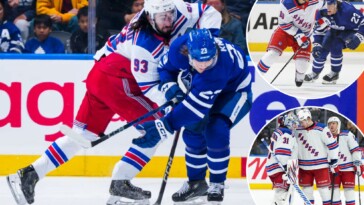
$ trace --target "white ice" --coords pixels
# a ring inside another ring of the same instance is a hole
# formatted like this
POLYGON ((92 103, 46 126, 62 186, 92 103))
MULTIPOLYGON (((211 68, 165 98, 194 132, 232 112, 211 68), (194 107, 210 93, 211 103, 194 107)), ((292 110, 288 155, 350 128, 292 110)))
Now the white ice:
MULTIPOLYGON (((99 205, 106 204, 108 197, 108 191, 110 183, 110 178, 106 177, 47 177, 38 182, 36 189, 35 205, 99 205)), ((225 190, 225 196, 223 204, 229 205, 248 204, 246 205, 254 204, 250 195, 245 179, 227 179, 226 184, 230 187, 225 190)), ((162 181, 162 178, 137 178, 132 181, 132 183, 146 190, 152 191, 152 197, 150 201, 152 205, 157 199, 162 181)), ((165 205, 169 205, 173 204, 171 197, 173 193, 178 190, 186 179, 180 178, 169 178, 163 197, 162 204, 165 205)), ((0 205, 14 205, 16 204, 7 185, 6 178, 3 176, 0 177, 0 205)))
MULTIPOLYGON (((273 190, 253 190, 253 189, 249 191, 251 191, 254 202, 255 200, 256 205, 268 205, 272 204, 273 200, 274 193, 273 190)), ((298 193, 295 192, 294 194, 293 203, 291 204, 304 204, 302 199, 299 197, 298 193)), ((322 204, 322 200, 321 199, 318 191, 316 189, 314 192, 315 204, 322 204)), ((356 197, 356 204, 359 204, 359 194, 357 191, 355 195, 356 197)), ((342 204, 345 204, 343 191, 341 191, 341 194, 342 204)), ((364 201, 363 196, 361 196, 362 198, 362 202, 364 201)), ((360 194, 363 195, 363 193, 360 194)))
MULTIPOLYGON (((330 54, 327 58, 324 68, 319 77, 315 82, 311 83, 304 82, 302 86, 298 88, 295 84, 295 63, 292 59, 272 84, 275 88, 286 94, 296 97, 303 98, 320 98, 332 95, 337 93, 341 91, 347 87, 351 84, 360 76, 364 69, 363 53, 357 52, 344 52, 343 65, 337 83, 328 85, 322 84, 322 80, 323 76, 327 74, 331 71, 330 60, 330 54)), ((270 83, 286 63, 293 54, 293 52, 284 52, 280 58, 276 62, 269 70, 266 74, 263 75, 269 84, 270 83)), ((255 65, 257 65, 260 59, 266 52, 251 52, 250 55, 255 65)), ((311 58, 311 64, 306 73, 306 74, 312 72, 312 56, 311 58)), ((258 71, 258 69, 257 72, 262 73, 258 71)))

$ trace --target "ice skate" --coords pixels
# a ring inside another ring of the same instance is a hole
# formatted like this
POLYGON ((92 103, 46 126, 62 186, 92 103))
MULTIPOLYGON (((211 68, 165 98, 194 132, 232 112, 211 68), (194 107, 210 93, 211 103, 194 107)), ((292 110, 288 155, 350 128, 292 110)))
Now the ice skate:
POLYGON ((16 174, 14 174, 7 176, 7 181, 10 189, 17 204, 19 205, 32 204, 34 201, 34 195, 35 195, 34 191, 36 183, 40 180, 32 165, 29 166, 18 170, 16 174))
POLYGON ((337 81, 339 77, 339 72, 334 72, 332 71, 323 77, 323 82, 321 83, 326 84, 336 84, 337 81))
POLYGON ((319 75, 319 73, 312 72, 310 73, 305 75, 304 81, 309 82, 313 82, 318 79, 319 75))
POLYGON ((207 200, 212 204, 216 205, 220 205, 223 200, 224 196, 224 187, 225 189, 224 183, 210 183, 209 190, 208 188, 207 200))
POLYGON ((146 205, 150 204, 149 200, 151 197, 151 193, 150 191, 142 190, 142 189, 131 184, 130 180, 112 180, 109 191, 111 195, 107 201, 107 205, 146 205))
POLYGON ((206 198, 207 194, 208 186, 205 180, 199 180, 195 181, 190 181, 184 182, 184 183, 180 190, 175 193, 172 195, 172 199, 174 202, 174 204, 188 204, 192 205, 201 204, 206 204, 206 198))
POLYGON ((303 83, 305 75, 302 73, 300 73, 296 71, 295 78, 295 82, 297 87, 301 87, 303 83))

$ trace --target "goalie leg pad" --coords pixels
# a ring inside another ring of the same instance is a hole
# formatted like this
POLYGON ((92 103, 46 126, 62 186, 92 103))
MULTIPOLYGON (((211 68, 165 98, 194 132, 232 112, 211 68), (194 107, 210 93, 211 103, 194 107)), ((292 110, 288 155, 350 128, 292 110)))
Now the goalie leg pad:
POLYGON ((287 204, 286 199, 287 199, 288 191, 285 189, 277 188, 275 189, 274 190, 274 199, 273 204, 276 205, 285 205, 287 204))

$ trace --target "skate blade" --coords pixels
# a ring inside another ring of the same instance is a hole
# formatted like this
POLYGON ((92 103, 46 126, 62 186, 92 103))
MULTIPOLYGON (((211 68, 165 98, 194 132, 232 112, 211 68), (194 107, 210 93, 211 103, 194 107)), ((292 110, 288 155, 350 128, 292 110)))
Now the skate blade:
POLYGON ((322 84, 336 84, 337 80, 329 81, 323 80, 322 84))
POLYGON ((18 175, 19 174, 13 174, 6 177, 7 178, 7 182, 13 196, 15 200, 18 205, 26 205, 27 203, 27 202, 23 193, 21 190, 20 185, 20 179, 18 175))
POLYGON ((189 201, 179 202, 174 202, 174 205, 203 205, 208 204, 207 201, 207 196, 197 196, 199 197, 194 197, 188 200, 189 201))
POLYGON ((110 196, 107 202, 107 205, 148 205, 150 204, 149 199, 136 200, 130 199, 124 197, 116 196, 110 196))
POLYGON ((218 201, 209 201, 209 204, 214 205, 221 205, 222 202, 218 201))

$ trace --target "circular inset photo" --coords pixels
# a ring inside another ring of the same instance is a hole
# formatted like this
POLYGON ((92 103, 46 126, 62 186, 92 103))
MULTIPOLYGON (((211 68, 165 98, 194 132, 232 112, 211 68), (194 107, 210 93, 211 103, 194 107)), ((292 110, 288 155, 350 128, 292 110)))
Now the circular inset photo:
POLYGON ((364 190, 364 158, 363 154, 364 146, 363 134, 350 120, 338 113, 320 107, 302 107, 282 113, 274 118, 260 130, 255 141, 252 146, 247 162, 247 179, 253 199, 257 205, 273 204, 277 205, 300 204, 361 204, 361 195, 360 190, 364 190))
POLYGON ((247 34, 248 48, 252 60, 265 80, 277 89, 286 94, 300 98, 322 98, 340 92, 351 84, 360 76, 364 69, 364 24, 364 18, 361 11, 363 4, 353 4, 345 1, 333 0, 322 1, 318 0, 258 0, 252 9, 250 14, 247 34))

